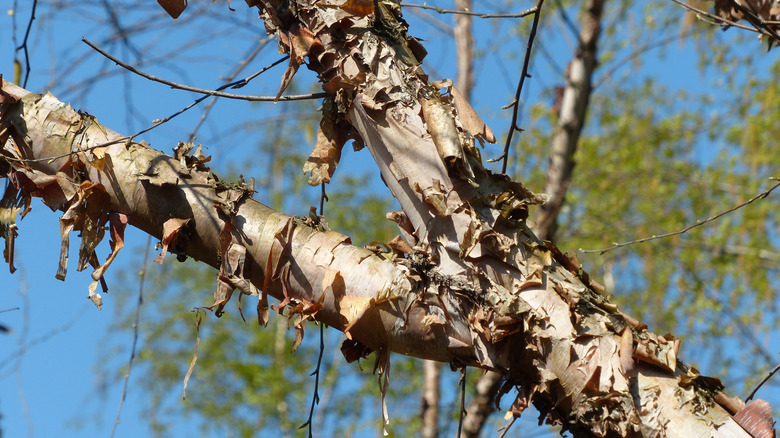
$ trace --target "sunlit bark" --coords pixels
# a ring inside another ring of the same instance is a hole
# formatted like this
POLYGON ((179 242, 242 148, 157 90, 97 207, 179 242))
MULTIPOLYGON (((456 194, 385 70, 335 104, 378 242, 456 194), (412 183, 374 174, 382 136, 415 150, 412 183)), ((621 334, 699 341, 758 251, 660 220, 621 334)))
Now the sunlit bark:
MULTIPOLYGON (((386 369, 390 352, 497 371, 507 383, 520 389, 514 405, 517 415, 531 402, 551 421, 559 422, 576 434, 604 436, 746 436, 723 408, 713 402, 718 385, 678 362, 675 338, 657 336, 632 322, 609 302, 574 259, 534 236, 525 221, 529 208, 543 199, 503 176, 484 169, 474 139, 491 140, 492 135, 454 88, 443 95, 429 83, 419 64, 424 52, 408 35, 395 4, 380 1, 378 10, 364 2, 257 2, 269 33, 276 34, 283 49, 292 51, 291 63, 282 83, 287 84, 305 57, 331 96, 326 101, 321 145, 342 143, 335 138, 358 137, 371 153, 404 213, 393 214, 413 248, 410 252, 380 254, 350 245, 347 236, 322 229, 316 217, 293 219, 248 198, 251 191, 246 185, 217 183, 197 155, 170 157, 141 144, 126 142, 90 117, 65 107, 50 95, 40 97, 5 83, 1 115, 4 139, 2 170, 25 195, 41 196, 52 207, 66 210, 75 230, 90 224, 105 224, 114 215, 125 215, 130 223, 164 241, 171 252, 196 258, 220 269, 217 309, 226 304, 234 288, 245 294, 268 294, 280 300, 301 331, 306 318, 316 318, 346 333, 352 341, 343 349, 350 360, 376 351, 380 372, 386 369)), ((266 309, 261 298, 257 316, 264 322, 266 309)))

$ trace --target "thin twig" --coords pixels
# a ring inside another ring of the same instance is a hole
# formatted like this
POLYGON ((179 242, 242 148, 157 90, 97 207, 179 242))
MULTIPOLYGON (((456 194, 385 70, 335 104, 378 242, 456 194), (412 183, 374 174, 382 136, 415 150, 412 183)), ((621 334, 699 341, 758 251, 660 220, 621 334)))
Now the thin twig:
MULTIPOLYGON (((85 152, 112 145, 125 142, 130 142, 136 137, 150 131, 155 128, 169 121, 190 109, 209 97, 209 95, 205 95, 200 97, 190 104, 175 113, 162 119, 155 120, 152 125, 129 136, 124 136, 114 140, 80 149, 80 152, 85 152)), ((227 88, 240 88, 246 85, 252 80, 264 72, 290 58, 288 54, 246 78, 226 84, 216 90, 221 90, 227 88)), ((7 156, 3 157, 11 161, 24 163, 39 162, 46 162, 57 159, 67 157, 72 155, 72 153, 67 153, 49 157, 23 159, 19 159, 7 156)))
MULTIPOLYGON (((236 68, 225 80, 232 82, 239 73, 245 68, 248 63, 252 61, 269 42, 272 41, 272 38, 266 38, 257 45, 250 54, 243 59, 236 68)), ((218 97, 215 96, 211 98, 210 102, 205 107, 199 120, 188 136, 189 141, 194 141, 197 132, 207 118, 211 110, 217 101, 218 97)), ((225 88, 221 87, 216 90, 218 91, 225 88)), ((232 86, 237 84, 233 84, 231 85, 227 85, 224 87, 232 86)), ((281 61, 277 61, 279 64, 281 61)))
POLYGON ((498 438, 504 438, 506 434, 517 419, 519 417, 513 416, 511 420, 503 427, 501 433, 498 438))
POLYGON ((560 0, 555 0, 558 11, 560 16, 562 20, 565 25, 573 35, 575 38, 579 38, 579 33, 580 35, 579 29, 566 11, 560 0))
MULTIPOLYGON (((588 250, 580 249, 579 251, 583 253, 598 253, 603 254, 612 250, 630 245, 683 234, 692 229, 713 221, 723 216, 748 205, 755 201, 766 197, 780 185, 780 182, 769 189, 759 194, 745 202, 732 208, 700 221, 681 230, 630 241, 622 243, 615 243, 611 248, 588 250)), ((777 180, 779 179, 774 177, 770 180, 777 180)))
POLYGON ((271 102, 278 101, 288 101, 316 99, 326 97, 328 93, 316 93, 300 95, 283 95, 278 98, 271 96, 241 95, 194 87, 169 81, 141 71, 123 62, 109 54, 85 38, 82 38, 82 41, 99 53, 114 62, 118 65, 140 76, 155 82, 161 83, 170 86, 171 88, 194 92, 211 96, 216 96, 239 100, 252 101, 266 101, 271 102))
POLYGON ((773 35, 754 27, 746 26, 736 22, 731 21, 703 10, 697 8, 678 0, 671 0, 688 10, 695 13, 698 18, 711 24, 733 26, 741 29, 763 34, 769 36, 773 35), (715 22, 705 20, 704 17, 709 18, 715 22))
POLYGON ((466 411, 465 410, 465 402, 466 380, 466 367, 461 368, 461 374, 459 383, 461 388, 460 397, 460 405, 459 420, 457 432, 457 437, 460 438, 462 429, 464 415, 466 411))
POLYGON ((319 403, 320 398, 318 392, 321 364, 324 351, 324 323, 319 322, 320 328, 320 339, 319 352, 316 369, 311 375, 315 375, 315 385, 308 420, 298 428, 301 429, 308 426, 308 434, 309 438, 313 437, 312 429, 313 427, 313 417, 315 405, 319 403))
POLYGON ((33 0, 30 16, 23 41, 21 45, 15 48, 16 51, 22 50, 24 54, 26 67, 25 76, 22 86, 22 88, 26 88, 30 73, 31 69, 29 58, 28 44, 28 40, 31 30, 33 22, 35 19, 35 14, 38 0, 33 0))
POLYGON ((523 130, 517 126, 517 121, 519 109, 519 103, 523 86, 528 73, 528 69, 530 62, 530 56, 540 17, 541 8, 544 0, 539 0, 533 10, 534 18, 529 36, 524 60, 521 75, 513 103, 509 106, 513 106, 513 114, 511 124, 505 145, 503 153, 496 161, 503 158, 502 173, 506 173, 509 149, 514 132, 517 131, 519 132, 523 130))
POLYGON ((755 10, 752 7, 749 9, 735 1, 731 2, 735 8, 741 11, 750 23, 757 29, 761 29, 765 31, 769 35, 779 42, 780 42, 780 37, 777 33, 772 27, 767 25, 765 20, 757 14, 755 10))
POLYGON ((769 372, 767 376, 758 383, 745 399, 745 403, 748 403, 754 396, 760 387, 765 383, 778 371, 780 371, 780 364, 779 364, 769 372))
POLYGON ((326 193, 325 183, 321 183, 321 192, 320 201, 319 214, 320 216, 324 216, 324 206, 325 202, 329 201, 329 199, 326 193))
POLYGON ((114 424, 111 432, 110 437, 113 438, 120 420, 120 416, 126 397, 130 374, 136 353, 136 348, 139 335, 140 310, 143 303, 143 298, 144 282, 146 273, 149 250, 151 243, 151 234, 147 238, 139 281, 138 297, 133 328, 133 338, 130 358, 128 362, 128 368, 124 380, 123 388, 114 424))
POLYGON ((22 270, 19 292, 22 298, 22 327, 18 341, 19 347, 19 354, 16 358, 14 368, 17 380, 17 389, 22 416, 26 423, 28 436, 33 436, 34 424, 30 412, 29 405, 26 398, 24 387, 24 374, 22 371, 22 364, 28 349, 27 342, 29 337, 31 322, 30 314, 31 312, 31 305, 29 297, 28 286, 24 270, 22 270))
POLYGON ((683 33, 666 38, 650 43, 641 46, 620 60, 613 63, 609 70, 602 74, 598 81, 592 86, 592 90, 594 90, 605 82, 621 67, 637 57, 652 49, 660 47, 695 34, 700 31, 698 28, 685 33, 683 33))
POLYGON ((532 8, 522 12, 513 14, 491 14, 474 12, 466 10, 454 10, 442 9, 434 6, 417 4, 401 3, 402 7, 426 9, 428 10, 432 10, 441 14, 453 14, 468 15, 483 18, 523 18, 536 12, 536 8, 532 8))

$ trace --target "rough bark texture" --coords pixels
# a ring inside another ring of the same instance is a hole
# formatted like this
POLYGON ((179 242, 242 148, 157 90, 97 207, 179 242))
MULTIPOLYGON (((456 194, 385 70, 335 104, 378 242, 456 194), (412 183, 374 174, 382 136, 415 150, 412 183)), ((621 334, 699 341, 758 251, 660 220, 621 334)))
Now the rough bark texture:
MULTIPOLYGON (((567 71, 566 84, 562 94, 558 120, 553 137, 551 154, 546 179, 545 192, 550 198, 533 217, 536 224, 533 230, 537 237, 543 240, 555 241, 559 213, 565 200, 565 194, 571 180, 575 162, 574 156, 581 132, 584 125, 591 88, 593 73, 597 65, 596 55, 603 4, 602 0, 590 0, 585 3, 580 19, 581 28, 578 47, 567 71)), ((475 395, 468 407, 469 419, 464 425, 464 437, 470 438, 478 437, 489 415, 494 409, 494 400, 500 386, 501 375, 489 370, 480 379, 475 388, 475 395)))
POLYGON ((30 195, 41 196, 51 208, 66 210, 63 230, 83 230, 83 258, 95 261, 92 243, 103 235, 94 231, 117 216, 167 242, 169 251, 191 256, 221 269, 214 305, 219 312, 234 292, 261 295, 257 317, 266 320, 265 293, 277 298, 302 334, 304 320, 314 317, 346 333, 351 340, 343 349, 350 360, 374 350, 381 371, 387 369, 389 351, 465 366, 496 370, 506 381, 505 389, 520 388, 513 407, 518 415, 531 401, 546 417, 581 436, 747 436, 714 400, 720 384, 677 361, 678 342, 671 336, 658 336, 631 322, 601 295, 576 260, 534 235, 525 222, 529 206, 543 200, 503 175, 495 175, 482 166, 474 136, 492 137, 467 104, 454 92, 441 96, 418 65, 425 51, 408 35, 397 4, 381 1, 376 11, 370 1, 248 1, 259 7, 269 33, 277 36, 282 49, 292 54, 283 88, 305 57, 332 97, 326 100, 322 131, 362 138, 404 211, 393 215, 414 249, 406 254, 379 254, 350 245, 347 236, 322 229, 315 218, 296 219, 274 211, 251 199, 247 186, 217 183, 197 156, 178 153, 175 159, 141 144, 126 142, 88 115, 77 113, 48 94, 39 97, 4 82, 1 112, 3 150, 0 170, 20 189, 22 202, 30 195))

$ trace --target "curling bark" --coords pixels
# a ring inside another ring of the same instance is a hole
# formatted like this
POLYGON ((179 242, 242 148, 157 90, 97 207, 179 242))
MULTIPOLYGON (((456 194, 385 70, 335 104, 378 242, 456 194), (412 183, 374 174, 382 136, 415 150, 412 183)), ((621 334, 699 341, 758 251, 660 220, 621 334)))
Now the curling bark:
MULTIPOLYGON (((574 155, 585 120, 590 96, 593 73, 597 65, 597 45, 601 24, 602 0, 587 0, 583 6, 583 11, 580 17, 579 43, 574 58, 567 69, 566 83, 561 96, 559 105, 558 118, 551 144, 551 153, 546 178, 545 192, 550 198, 539 210, 535 217, 536 225, 533 230, 537 237, 543 240, 555 241, 559 213, 565 200, 565 194, 571 180, 575 162, 574 155)), ((464 438, 478 437, 489 415, 494 409, 494 402, 501 378, 500 374, 488 370, 475 387, 475 395, 468 408, 468 412, 472 413, 464 424, 464 438)))
MULTIPOLYGON (((318 319, 347 334, 349 340, 342 348, 349 361, 376 352, 382 390, 386 390, 390 351, 438 361, 493 370, 503 375, 505 392, 517 386, 516 415, 531 402, 550 419, 581 436, 748 436, 715 400, 720 383, 680 363, 677 357, 678 341, 669 336, 658 336, 635 324, 605 298, 576 260, 534 235, 526 223, 529 207, 544 201, 519 183, 483 168, 475 140, 493 140, 492 134, 454 87, 443 95, 438 91, 449 84, 431 85, 419 64, 425 49, 408 35, 397 4, 379 1, 377 11, 369 2, 311 1, 288 2, 247 0, 258 8, 268 30, 291 55, 281 91, 304 60, 319 76, 327 93, 318 145, 309 170, 323 181, 336 165, 327 148, 339 148, 347 137, 364 142, 403 211, 391 215, 412 247, 383 254, 351 245, 347 236, 326 229, 315 215, 305 219, 288 217, 251 199, 251 186, 218 182, 207 169, 203 157, 181 148, 171 157, 125 138, 46 95, 33 95, 4 81, 0 117, 3 147, 0 171, 12 180, 20 207, 28 204, 29 196, 41 196, 51 208, 65 210, 63 238, 71 227, 84 235, 80 268, 96 261, 94 247, 106 222, 112 224, 112 241, 119 242, 122 219, 162 240, 170 252, 204 261, 220 270, 214 308, 220 313, 233 293, 259 295, 258 320, 267 322, 267 295, 279 299, 302 337, 306 319, 318 319)), ((97 283, 105 270, 101 265, 92 276, 97 283)))

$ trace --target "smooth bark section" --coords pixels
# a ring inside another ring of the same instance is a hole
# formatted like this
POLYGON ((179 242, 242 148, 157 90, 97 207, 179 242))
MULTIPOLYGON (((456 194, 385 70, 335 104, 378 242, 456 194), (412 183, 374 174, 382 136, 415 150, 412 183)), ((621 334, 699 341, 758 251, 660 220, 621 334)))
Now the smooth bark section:
POLYGON ((545 239, 554 239, 557 227, 557 217, 563 205, 567 187, 571 181, 573 169, 575 165, 574 155, 586 117, 589 100, 592 88, 592 77, 597 64, 597 43, 600 31, 603 0, 586 0, 580 19, 579 45, 576 50, 575 56, 568 66, 566 82, 562 97, 558 120, 552 140, 552 147, 544 192, 550 195, 550 200, 541 209, 540 214, 536 217, 538 230, 546 230, 545 239))
POLYGON ((468 414, 464 419, 462 435, 463 438, 478 438, 481 434, 482 430, 491 414, 496 410, 494 401, 503 380, 501 374, 491 371, 487 371, 486 374, 479 378, 475 385, 474 395, 468 405, 467 410, 468 414))
MULTIPOLYGON (((472 16, 464 14, 455 14, 454 36, 456 47, 456 83, 457 87, 467 100, 470 100, 474 82, 473 64, 474 56, 474 41, 472 29, 472 16)), ((455 0, 455 10, 471 11, 472 0, 455 0)))
POLYGON ((439 412, 440 390, 441 363, 425 360, 423 363, 423 382, 422 401, 421 418, 422 422, 421 427, 421 436, 424 438, 436 438, 439 434, 438 422, 439 412))

